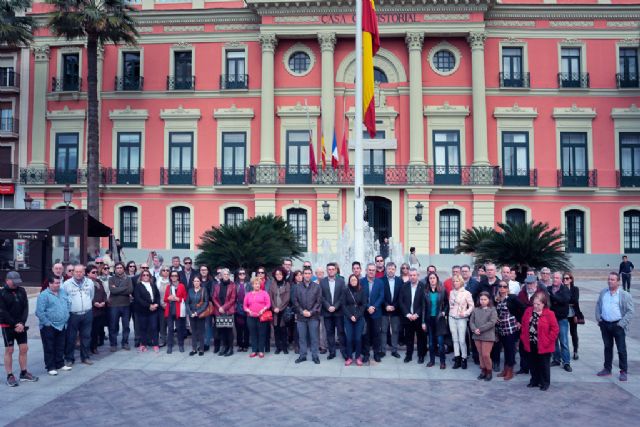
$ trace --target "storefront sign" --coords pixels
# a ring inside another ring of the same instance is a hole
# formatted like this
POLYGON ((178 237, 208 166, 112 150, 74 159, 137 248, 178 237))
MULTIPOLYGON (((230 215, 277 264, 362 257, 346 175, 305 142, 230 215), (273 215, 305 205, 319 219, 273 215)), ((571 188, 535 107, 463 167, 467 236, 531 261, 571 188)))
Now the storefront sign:
POLYGON ((3 195, 11 195, 15 194, 15 185, 11 183, 12 184, 0 184, 0 194, 3 195))
POLYGON ((18 239, 31 240, 38 240, 40 236, 39 237, 39 233, 35 232, 18 232, 16 234, 18 238, 18 239))
MULTIPOLYGON (((380 24, 413 23, 418 22, 415 14, 407 13, 396 13, 392 14, 380 14, 377 16, 379 25, 380 24)), ((324 15, 320 17, 323 24, 355 24, 355 14, 350 15, 344 14, 338 15, 324 15)))

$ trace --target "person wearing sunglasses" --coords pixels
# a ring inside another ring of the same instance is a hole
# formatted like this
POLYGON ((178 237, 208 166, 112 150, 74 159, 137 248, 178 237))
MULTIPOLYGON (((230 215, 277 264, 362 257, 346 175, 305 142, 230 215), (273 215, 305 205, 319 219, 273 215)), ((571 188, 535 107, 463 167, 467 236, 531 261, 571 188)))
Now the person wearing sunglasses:
POLYGON ((244 299, 247 293, 252 291, 251 284, 245 269, 241 267, 234 276, 236 291, 236 308, 234 320, 234 324, 236 333, 236 344, 238 348, 238 352, 247 352, 250 344, 249 330, 247 320, 247 315, 244 309, 244 299))
MULTIPOLYGON (((137 273, 137 267, 135 262, 133 261, 129 261, 126 265, 126 269, 125 271, 127 276, 131 278, 135 277, 137 273)), ((115 270, 115 265, 114 267, 114 272, 115 270)))
POLYGON ((92 301, 93 307, 92 306, 93 318, 91 332, 90 349, 92 354, 99 354, 98 347, 103 345, 104 341, 104 328, 107 324, 107 294, 104 288, 103 284, 98 275, 98 269, 96 265, 87 264, 88 278, 92 280, 94 285, 94 296, 92 301))
POLYGON ((160 294, 153 279, 150 271, 143 271, 140 276, 140 279, 134 288, 134 299, 136 307, 136 315, 138 319, 140 332, 140 344, 138 348, 138 352, 147 352, 147 347, 152 346, 155 353, 159 353, 158 338, 158 325, 157 312, 160 305, 160 294))
POLYGON ((567 319, 569 323, 569 329, 571 337, 573 349, 573 360, 579 360, 578 351, 578 345, 579 341, 577 328, 578 324, 584 324, 584 316, 580 309, 579 300, 580 296, 578 287, 574 283, 574 276, 569 272, 565 272, 563 275, 563 284, 569 288, 571 296, 569 303, 569 311, 567 319))
POLYGON ((110 351, 114 353, 117 349, 117 338, 119 330, 119 322, 122 326, 122 336, 121 345, 123 350, 130 350, 129 343, 131 308, 131 296, 133 292, 133 285, 132 278, 125 274, 124 266, 121 262, 117 262, 114 267, 115 275, 108 280, 109 296, 109 331, 110 351))
POLYGON ((197 276, 197 272, 193 268, 193 260, 189 257, 184 257, 183 262, 182 271, 180 271, 180 281, 184 284, 187 289, 192 286, 193 278, 197 276))
POLYGON ((170 281, 170 273, 173 278, 174 273, 169 267, 163 266, 160 272, 160 276, 157 280, 156 283, 160 296, 160 308, 156 311, 158 319, 159 341, 159 347, 163 347, 166 346, 167 340, 167 325, 165 315, 165 309, 166 303, 164 300, 165 293, 170 281))
MULTIPOLYGON (((199 266, 197 274, 189 275, 181 274, 181 279, 188 290, 189 286, 183 281, 190 280, 192 282, 194 277, 199 277, 201 281, 201 286, 206 289, 208 295, 212 296, 213 294, 214 284, 218 281, 210 274, 208 266, 203 264, 199 266)), ((214 338, 213 315, 205 318, 204 326, 205 330, 204 335, 204 350, 205 352, 209 351, 211 342, 214 338)), ((216 336, 214 343, 214 349, 219 349, 219 338, 216 336)), ((191 259, 187 257, 185 259, 185 265, 191 266, 191 259)), ((183 269, 182 274, 186 271, 183 269)))
POLYGON ((516 346, 520 335, 519 330, 525 306, 519 300, 516 295, 510 294, 510 286, 507 280, 500 280, 498 284, 498 293, 495 298, 495 305, 498 317, 497 324, 497 329, 499 346, 497 351, 499 359, 500 347, 504 348, 504 370, 496 376, 503 377, 505 381, 511 380, 514 376, 515 356, 516 346))
POLYGON ((162 314, 169 332, 167 335, 167 354, 171 354, 173 350, 174 340, 173 332, 175 327, 177 333, 179 351, 184 353, 184 341, 186 334, 186 317, 187 313, 186 304, 187 294, 186 289, 183 284, 179 282, 179 274, 176 270, 170 273, 170 280, 163 293, 164 309, 162 314))

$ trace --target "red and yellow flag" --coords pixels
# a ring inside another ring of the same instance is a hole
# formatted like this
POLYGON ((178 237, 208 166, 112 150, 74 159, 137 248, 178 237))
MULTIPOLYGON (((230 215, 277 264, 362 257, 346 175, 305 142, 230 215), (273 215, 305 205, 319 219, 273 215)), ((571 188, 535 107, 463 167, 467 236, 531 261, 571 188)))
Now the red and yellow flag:
POLYGON ((363 81, 363 121, 372 139, 376 134, 374 91, 374 68, 373 57, 378 51, 380 47, 380 41, 377 21, 377 17, 373 0, 363 0, 362 29, 363 81))
POLYGON ((322 170, 324 171, 326 168, 326 154, 324 138, 324 134, 322 134, 321 139, 321 158, 322 170))

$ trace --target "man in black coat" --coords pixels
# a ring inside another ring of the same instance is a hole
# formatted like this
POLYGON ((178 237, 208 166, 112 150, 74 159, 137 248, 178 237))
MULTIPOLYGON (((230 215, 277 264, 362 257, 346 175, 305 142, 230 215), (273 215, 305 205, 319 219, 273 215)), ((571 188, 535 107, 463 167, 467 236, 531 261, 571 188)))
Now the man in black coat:
POLYGON ((336 357, 336 330, 338 335, 338 345, 343 358, 347 360, 345 347, 346 339, 344 329, 342 302, 346 288, 344 279, 336 276, 337 272, 337 265, 332 262, 327 264, 327 277, 323 278, 320 282, 322 293, 322 314, 324 321, 326 336, 329 352, 328 361, 336 357))
POLYGON ((547 287, 550 303, 550 308, 554 313, 559 326, 560 331, 557 339, 553 356, 551 366, 558 366, 562 365, 566 372, 573 372, 570 363, 570 354, 568 337, 569 333, 568 315, 569 311, 569 304, 571 297, 571 293, 568 287, 562 283, 562 272, 554 272, 552 278, 552 285, 547 287))
POLYGON ((419 365, 423 363, 426 352, 426 338, 422 326, 421 316, 423 311, 424 299, 424 286, 419 280, 419 274, 416 268, 411 268, 409 275, 409 282, 404 283, 400 293, 399 302, 400 309, 405 325, 405 339, 407 350, 404 362, 407 363, 412 360, 414 343, 414 338, 417 334, 418 360, 419 365))
POLYGON ((384 300, 382 308, 382 325, 381 336, 382 350, 380 356, 384 357, 386 353, 387 334, 390 326, 391 328, 391 341, 392 351, 391 355, 397 358, 401 358, 398 352, 400 330, 401 326, 401 317, 399 304, 399 300, 402 287, 402 281, 401 277, 395 275, 397 267, 394 262, 388 262, 386 266, 386 274, 383 278, 377 279, 382 282, 384 293, 384 300))

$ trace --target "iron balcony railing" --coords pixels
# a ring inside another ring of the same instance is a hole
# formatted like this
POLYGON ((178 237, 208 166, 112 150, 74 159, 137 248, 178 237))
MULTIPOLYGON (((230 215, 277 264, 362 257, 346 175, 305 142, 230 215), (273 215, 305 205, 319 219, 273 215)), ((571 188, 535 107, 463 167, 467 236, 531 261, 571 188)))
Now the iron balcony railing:
POLYGON ((617 73, 616 76, 617 88, 640 88, 640 82, 638 73, 630 73, 617 73))
POLYGON ((26 185, 53 185, 76 184, 86 184, 87 180, 87 169, 74 169, 52 168, 35 168, 20 168, 20 183, 26 185))
POLYGON ((195 90, 196 80, 196 76, 167 76, 167 90, 195 90))
POLYGON ((590 84, 589 73, 574 73, 562 72, 558 74, 558 84, 560 88, 589 88, 590 84))
POLYGON ((18 134, 19 130, 19 120, 15 118, 11 117, 2 117, 0 120, 0 135, 6 135, 10 136, 18 134))
POLYGON ((104 184, 131 185, 144 185, 144 169, 137 169, 133 168, 129 169, 125 168, 107 168, 103 170, 104 184))
POLYGON ((6 69, 0 69, 0 89, 18 89, 20 85, 20 74, 12 70, 6 69))
POLYGON ((537 169, 518 169, 514 171, 505 171, 503 168, 501 171, 501 184, 504 186, 536 187, 537 187, 538 183, 538 176, 537 169))
POLYGON ((221 74, 220 77, 220 89, 248 89, 248 80, 249 76, 246 74, 221 74))
POLYGON ((52 77, 52 92, 67 92, 80 91, 82 84, 82 79, 78 76, 63 76, 62 78, 52 77))
POLYGON ((640 187, 640 170, 621 170, 616 172, 616 180, 617 188, 627 188, 640 187))
POLYGON ((195 169, 185 170, 187 169, 173 168, 166 168, 162 167, 160 170, 160 185, 182 185, 197 186, 197 170, 195 169))
POLYGON ((214 186, 221 185, 244 185, 249 183, 249 168, 214 168, 214 186))
POLYGON ((530 73, 528 72, 524 73, 520 72, 500 72, 499 75, 500 88, 530 88, 530 73))
POLYGON ((115 91, 142 91, 143 89, 144 77, 140 76, 136 77, 120 76, 122 77, 115 77, 115 81, 114 86, 115 91))
POLYGON ((597 170, 557 170, 557 187, 597 187, 597 170))

